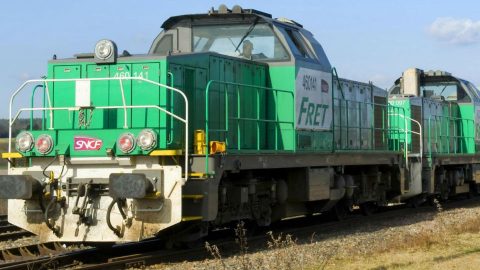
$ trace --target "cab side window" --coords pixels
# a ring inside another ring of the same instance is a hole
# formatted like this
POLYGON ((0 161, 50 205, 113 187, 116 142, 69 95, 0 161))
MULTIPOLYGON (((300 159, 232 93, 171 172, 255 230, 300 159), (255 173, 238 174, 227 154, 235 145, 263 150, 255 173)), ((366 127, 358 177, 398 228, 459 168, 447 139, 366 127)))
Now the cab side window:
POLYGON ((290 41, 289 43, 293 44, 292 49, 293 53, 301 56, 308 59, 316 59, 315 55, 308 45, 306 43, 304 39, 298 31, 290 29, 285 29, 286 35, 287 33, 286 38, 290 41))
POLYGON ((167 34, 158 42, 155 48, 153 53, 156 54, 162 55, 166 55, 173 50, 173 35, 171 34, 167 34))

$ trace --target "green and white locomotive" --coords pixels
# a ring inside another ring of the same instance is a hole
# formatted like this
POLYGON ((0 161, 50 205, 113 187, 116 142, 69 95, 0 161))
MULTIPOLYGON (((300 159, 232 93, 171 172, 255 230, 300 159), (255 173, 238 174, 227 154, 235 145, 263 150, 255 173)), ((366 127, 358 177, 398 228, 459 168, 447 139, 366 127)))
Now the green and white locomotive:
POLYGON ((407 72, 392 89, 390 101, 388 92, 369 83, 362 83, 338 77, 321 46, 308 31, 292 19, 275 19, 269 14, 236 6, 231 9, 222 6, 205 14, 186 15, 171 17, 162 25, 163 30, 154 41, 148 54, 136 55, 118 52, 114 41, 102 40, 96 44, 94 53, 76 54, 74 58, 50 60, 46 79, 26 81, 10 98, 10 128, 22 114, 41 113, 41 128, 22 131, 15 139, 15 148, 1 155, 10 162, 8 174, 0 176, 0 198, 9 199, 8 210, 9 222, 37 234, 43 241, 137 241, 158 235, 178 241, 188 241, 206 235, 210 229, 244 219, 263 227, 285 218, 329 212, 341 217, 356 205, 367 213, 374 207, 392 202, 419 202, 438 194, 444 196, 473 191, 480 180, 478 148, 478 90, 469 83, 445 74, 429 74, 416 70, 407 72), (22 109, 15 97, 30 90, 43 93, 40 104, 22 109), (443 90, 453 93, 457 92, 442 99, 443 90))

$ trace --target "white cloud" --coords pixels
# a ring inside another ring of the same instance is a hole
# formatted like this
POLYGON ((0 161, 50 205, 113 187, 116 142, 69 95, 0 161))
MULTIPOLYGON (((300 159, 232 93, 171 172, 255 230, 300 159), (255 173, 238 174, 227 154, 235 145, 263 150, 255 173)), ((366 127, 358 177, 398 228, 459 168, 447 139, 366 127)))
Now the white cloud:
POLYGON ((449 17, 442 17, 437 19, 427 28, 427 32, 432 36, 437 39, 451 44, 460 45, 465 45, 480 42, 480 21, 476 21, 469 19, 457 19, 449 17))
POLYGON ((18 77, 20 79, 18 80, 24 81, 28 80, 33 79, 33 76, 26 72, 21 73, 18 77))

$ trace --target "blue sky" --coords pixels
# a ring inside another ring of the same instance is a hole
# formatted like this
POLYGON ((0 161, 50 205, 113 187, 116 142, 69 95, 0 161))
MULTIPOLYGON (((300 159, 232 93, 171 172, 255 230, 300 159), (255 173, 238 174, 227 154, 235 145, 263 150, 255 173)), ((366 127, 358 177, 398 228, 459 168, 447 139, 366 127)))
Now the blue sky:
POLYGON ((0 52, 3 65, 0 69, 0 92, 3 97, 0 106, 0 119, 8 116, 8 97, 24 80, 38 78, 46 74, 46 63, 55 54, 60 58, 70 57, 75 53, 92 52, 96 42, 103 38, 113 39, 121 50, 126 49, 132 53, 147 53, 151 42, 160 31, 162 22, 170 16, 191 13, 204 13, 211 7, 224 3, 230 7, 237 3, 245 8, 253 8, 270 13, 275 17, 286 17, 302 23, 306 29, 310 30, 323 46, 330 61, 337 69, 341 77, 363 81, 372 81, 380 87, 387 88, 407 67, 418 67, 424 69, 443 69, 480 85, 480 2, 461 0, 456 1, 412 0, 396 1, 353 0, 321 1, 306 0, 288 1, 281 0, 271 1, 200 1, 196 0, 182 1, 120 1, 104 0, 64 1, 53 0, 49 1, 4 1, 0 18, 0 52))

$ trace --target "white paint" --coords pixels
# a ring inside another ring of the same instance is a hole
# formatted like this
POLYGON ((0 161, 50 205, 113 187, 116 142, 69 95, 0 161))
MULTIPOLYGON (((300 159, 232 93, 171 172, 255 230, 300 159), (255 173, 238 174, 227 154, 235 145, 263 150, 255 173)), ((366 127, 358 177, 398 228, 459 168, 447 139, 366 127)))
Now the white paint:
MULTIPOLYGON (((111 221, 114 226, 121 226, 124 231, 124 236, 120 238, 109 229, 106 223, 106 215, 107 209, 112 200, 109 195, 93 197, 94 225, 77 224, 79 216, 72 213, 76 198, 74 194, 66 197, 66 206, 63 210, 61 215, 54 218, 56 226, 61 226, 62 234, 61 238, 56 237, 47 227, 43 221, 44 216, 37 201, 9 200, 8 209, 9 222, 19 227, 38 235, 40 241, 95 242, 107 241, 112 242, 135 242, 145 238, 154 237, 156 233, 181 222, 182 216, 182 168, 178 166, 163 166, 149 163, 150 157, 139 157, 135 166, 124 168, 113 165, 98 164, 82 165, 75 165, 69 164, 61 178, 61 184, 69 177, 81 179, 98 178, 103 178, 102 182, 107 181, 111 173, 134 173, 139 169, 151 179, 155 176, 161 181, 159 191, 162 195, 162 199, 127 200, 127 216, 132 218, 132 225, 127 227, 117 207, 112 208, 111 221), (27 217, 26 210, 30 211, 27 217)), ((44 166, 35 166, 19 169, 16 174, 30 173, 35 172, 40 174, 44 166)), ((48 168, 57 176, 62 169, 61 165, 53 164, 48 168)), ((63 195, 67 194, 64 189, 63 195)))
POLYGON ((300 68, 296 78, 296 129, 309 130, 330 130, 332 121, 332 87, 331 85, 332 77, 331 73, 305 68, 300 68))
POLYGON ((75 106, 78 107, 87 107, 91 106, 90 93, 90 80, 76 80, 75 83, 75 106))

